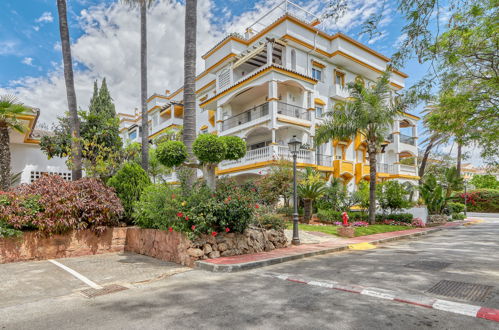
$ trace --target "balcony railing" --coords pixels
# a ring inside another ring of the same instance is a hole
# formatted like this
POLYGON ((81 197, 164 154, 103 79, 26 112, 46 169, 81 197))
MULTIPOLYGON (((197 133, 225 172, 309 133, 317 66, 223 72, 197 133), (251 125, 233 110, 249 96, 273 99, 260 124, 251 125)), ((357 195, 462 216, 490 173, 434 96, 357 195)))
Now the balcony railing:
POLYGON ((382 163, 377 163, 376 165, 376 169, 377 173, 381 173, 396 174, 396 170, 395 165, 388 164, 382 163))
POLYGON ((400 142, 403 143, 413 145, 415 145, 415 138, 411 136, 402 134, 400 134, 400 142))
POLYGON ((308 111, 304 108, 282 102, 278 102, 277 113, 283 115, 293 117, 304 120, 308 120, 309 121, 311 120, 310 115, 310 111, 308 111))
MULTIPOLYGON (((248 151, 244 157, 240 159, 236 160, 224 161, 220 163, 219 167, 221 170, 234 167, 239 166, 247 165, 266 161, 282 159, 288 160, 292 160, 292 156, 287 146, 282 146, 273 145, 248 151)), ((297 156, 297 162, 300 163, 310 163, 310 164, 314 162, 313 152, 308 150, 300 150, 297 156)))
POLYGON ((316 155, 316 164, 322 166, 332 167, 333 166, 332 161, 333 163, 333 157, 329 155, 317 154, 316 155))
POLYGON ((269 114, 269 107, 268 102, 263 104, 262 104, 231 117, 224 120, 222 124, 222 130, 224 131, 255 120, 263 117, 269 114))

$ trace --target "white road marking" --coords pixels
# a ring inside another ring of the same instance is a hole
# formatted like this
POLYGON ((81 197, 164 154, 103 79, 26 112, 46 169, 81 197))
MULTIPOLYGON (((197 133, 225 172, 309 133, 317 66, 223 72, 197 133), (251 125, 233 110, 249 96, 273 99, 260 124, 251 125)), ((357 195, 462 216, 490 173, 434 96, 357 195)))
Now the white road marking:
POLYGON ((68 272, 75 277, 94 289, 103 289, 103 287, 95 283, 89 279, 70 268, 54 260, 48 260, 48 261, 57 266, 63 269, 68 272))
POLYGON ((443 300, 441 300, 437 299, 435 303, 433 304, 433 308, 436 309, 455 313, 465 315, 476 317, 477 314, 481 307, 472 305, 443 300))

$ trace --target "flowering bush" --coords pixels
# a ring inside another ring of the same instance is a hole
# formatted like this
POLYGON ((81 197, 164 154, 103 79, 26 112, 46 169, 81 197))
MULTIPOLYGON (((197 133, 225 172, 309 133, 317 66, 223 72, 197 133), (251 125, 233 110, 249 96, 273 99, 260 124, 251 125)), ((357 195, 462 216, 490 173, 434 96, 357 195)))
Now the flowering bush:
POLYGON ((369 225, 369 223, 364 221, 355 221, 357 222, 353 222, 351 225, 355 227, 368 227, 369 225))
POLYGON ((46 175, 28 185, 22 185, 11 192, 0 197, 0 220, 17 229, 37 229, 46 234, 61 233, 73 229, 81 229, 92 228, 98 230, 102 229, 101 226, 115 225, 123 212, 123 208, 119 199, 111 188, 105 186, 101 181, 91 178, 86 178, 73 182, 69 182, 56 175, 46 175))
POLYGON ((499 190, 495 189, 476 189, 478 190, 471 191, 465 194, 461 193, 451 198, 452 201, 457 202, 464 204, 464 200, 466 196, 467 207, 467 211, 472 212, 499 212, 499 190))
POLYGON ((166 185, 153 185, 146 188, 139 201, 135 204, 134 221, 139 227, 162 229, 166 230, 184 232, 190 235, 209 234, 215 236, 220 232, 243 232, 254 219, 255 212, 260 206, 256 201, 256 194, 245 190, 232 180, 224 179, 219 181, 215 193, 203 185, 194 187, 187 196, 179 189, 166 185))
POLYGON ((411 224, 413 227, 424 228, 425 226, 425 225, 424 221, 420 218, 414 218, 411 223, 411 224))
POLYGON ((393 220, 394 219, 390 219, 388 220, 384 220, 383 219, 382 224, 388 225, 401 226, 405 226, 410 225, 406 222, 404 222, 393 220))

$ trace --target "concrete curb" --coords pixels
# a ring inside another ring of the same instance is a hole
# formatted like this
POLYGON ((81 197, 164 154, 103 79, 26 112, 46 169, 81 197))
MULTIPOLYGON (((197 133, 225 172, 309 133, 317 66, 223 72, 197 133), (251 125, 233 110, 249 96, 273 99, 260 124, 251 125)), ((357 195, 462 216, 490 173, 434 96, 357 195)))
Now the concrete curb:
POLYGON ((273 273, 266 273, 262 275, 296 283, 322 287, 328 289, 332 289, 337 290, 374 297, 380 299, 390 300, 395 302, 416 305, 422 307, 439 310, 472 317, 486 319, 492 321, 499 322, 499 309, 494 309, 463 303, 456 302, 434 298, 422 295, 417 295, 402 293, 390 290, 371 287, 365 287, 357 285, 341 284, 337 282, 327 281, 318 281, 292 275, 273 273))
MULTIPOLYGON (((222 272, 226 273, 231 272, 235 272, 253 269, 281 263, 294 260, 315 256, 341 251, 348 250, 348 245, 353 244, 351 243, 343 246, 328 248, 323 248, 325 249, 310 252, 306 252, 260 260, 248 262, 231 264, 219 264, 203 261, 196 261, 195 266, 199 269, 214 272, 222 272)), ((425 235, 449 228, 456 228, 454 227, 436 227, 420 232, 379 239, 367 242, 376 245, 386 242, 421 236, 425 235)))

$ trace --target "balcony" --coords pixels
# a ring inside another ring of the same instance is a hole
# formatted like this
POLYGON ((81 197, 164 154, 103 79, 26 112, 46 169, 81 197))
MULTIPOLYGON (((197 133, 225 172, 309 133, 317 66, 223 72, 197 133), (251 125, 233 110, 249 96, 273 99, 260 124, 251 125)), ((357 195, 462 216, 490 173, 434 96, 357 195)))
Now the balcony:
POLYGON ((408 135, 400 134, 400 142, 403 143, 415 146, 416 145, 414 137, 408 135))
POLYGON ((410 175, 414 175, 414 176, 418 175, 417 171, 417 167, 414 165, 410 165, 400 164, 400 174, 410 175))
POLYGON ((329 87, 329 96, 332 97, 336 98, 347 99, 350 95, 350 94, 347 87, 346 86, 344 87, 339 84, 337 84, 335 83, 329 87))
POLYGON ((364 178, 368 177, 370 173, 370 166, 367 164, 361 163, 357 163, 355 166, 355 171, 356 183, 358 183, 364 178))
POLYGON ((277 102, 278 104, 277 111, 278 115, 282 115, 299 119, 309 121, 311 120, 310 111, 307 111, 307 109, 297 106, 282 102, 277 102))
POLYGON ((396 174, 396 169, 395 165, 383 163, 377 163, 376 166, 376 170, 377 174, 385 173, 388 174, 396 174))
POLYGON ((331 167, 333 167, 333 157, 329 155, 317 154, 316 155, 316 164, 320 166, 331 167))
POLYGON ((342 160, 334 160, 334 176, 338 178, 339 177, 343 177, 349 179, 353 177, 354 171, 354 164, 352 161, 342 160))
POLYGON ((223 121, 222 126, 222 132, 232 128, 251 122, 269 115, 269 106, 268 102, 262 104, 250 109, 236 115, 228 118, 223 121))
MULTIPOLYGON (((293 159, 288 147, 286 146, 273 145, 248 151, 244 157, 240 159, 236 160, 224 161, 219 164, 219 170, 226 170, 235 167, 250 165, 257 163, 265 162, 269 161, 273 161, 281 159, 292 161, 293 159)), ((297 156, 297 163, 301 163, 314 164, 314 155, 312 151, 308 150, 300 150, 297 156)))

